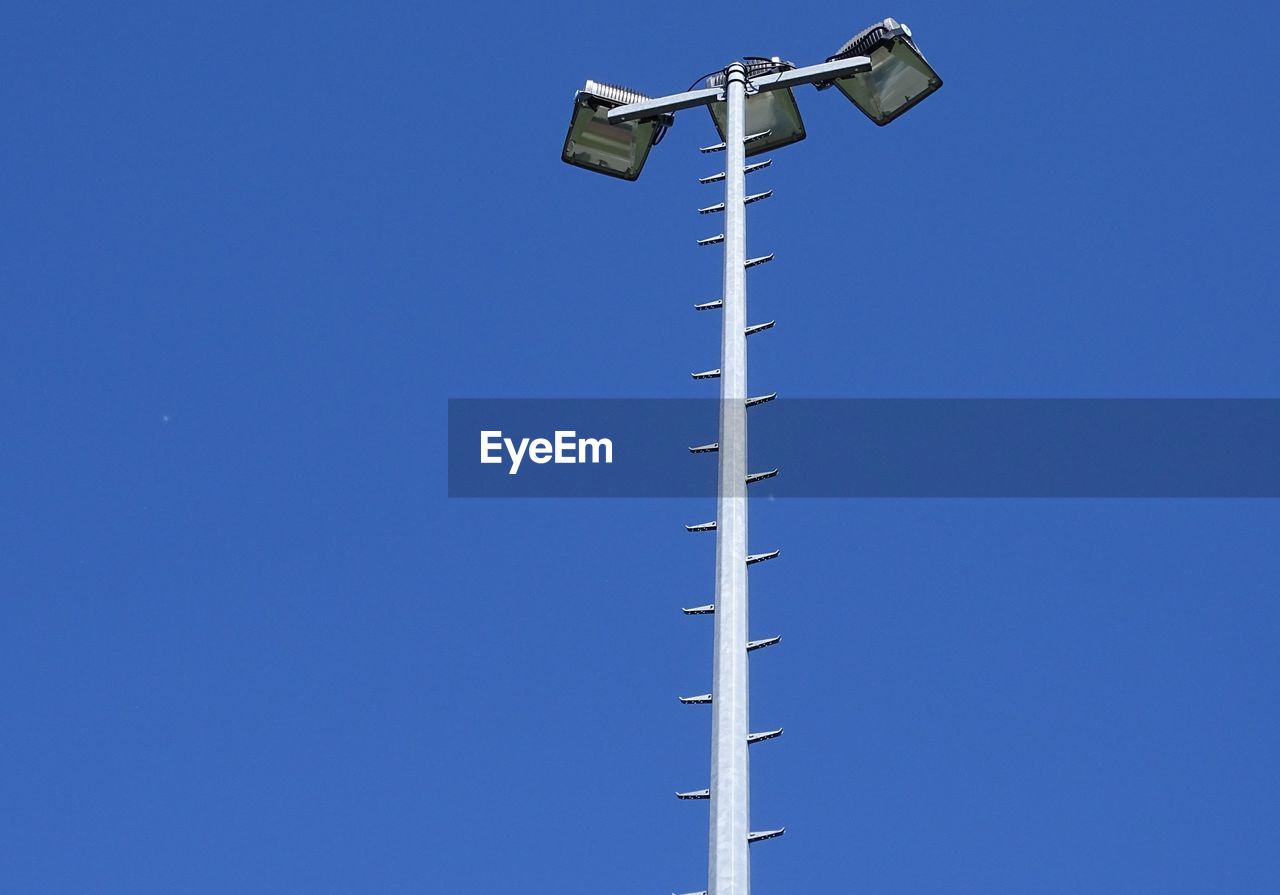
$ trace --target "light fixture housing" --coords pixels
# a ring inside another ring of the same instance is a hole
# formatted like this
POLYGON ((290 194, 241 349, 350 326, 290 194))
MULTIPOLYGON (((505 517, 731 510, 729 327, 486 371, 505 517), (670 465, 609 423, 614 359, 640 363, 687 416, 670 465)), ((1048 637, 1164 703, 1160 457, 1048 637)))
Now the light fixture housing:
MULTIPOLYGON (((807 137, 800 111, 791 90, 784 88, 748 94, 745 105, 745 131, 748 137, 765 132, 769 134, 746 143, 745 156, 750 157, 801 141, 807 137)), ((791 64, 775 58, 771 60, 750 60, 745 63, 747 79, 794 68, 791 64)), ((727 104, 722 101, 709 104, 708 108, 721 140, 725 140, 727 121, 727 104)), ((707 86, 713 88, 725 86, 726 74, 721 72, 707 78, 707 86)))
POLYGON ((647 96, 627 88, 588 80, 584 88, 575 95, 571 121, 562 152, 562 160, 567 163, 600 173, 632 181, 638 178, 650 151, 673 120, 671 115, 638 121, 611 123, 606 117, 609 110, 625 105, 648 100, 647 96))
POLYGON ((836 80, 834 85, 876 124, 882 126, 891 122, 941 87, 942 81, 915 44, 910 29, 890 17, 854 36, 826 61, 830 62, 856 56, 868 56, 872 63, 871 71, 836 80))

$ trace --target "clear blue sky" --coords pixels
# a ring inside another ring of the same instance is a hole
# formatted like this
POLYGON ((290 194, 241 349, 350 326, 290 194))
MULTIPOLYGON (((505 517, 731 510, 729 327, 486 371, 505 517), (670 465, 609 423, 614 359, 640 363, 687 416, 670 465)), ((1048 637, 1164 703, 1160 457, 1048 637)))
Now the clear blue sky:
MULTIPOLYGON (((0 890, 15 893, 665 893, 703 886, 706 808, 670 794, 706 785, 709 714, 675 700, 710 683, 710 621, 678 610, 711 597, 712 540, 685 535, 682 523, 710 518, 711 500, 448 500, 443 467, 447 397, 693 397, 708 394, 687 372, 715 365, 717 322, 689 307, 718 293, 718 249, 696 249, 715 160, 696 153, 715 133, 703 114, 685 113, 635 185, 587 174, 558 161, 573 92, 588 77, 669 92, 742 53, 818 61, 867 24, 889 14, 910 24, 947 85, 900 121, 878 130, 837 94, 800 94, 810 135, 752 181, 777 193, 750 215, 749 249, 779 256, 751 277, 752 317, 781 322, 752 346, 752 388, 810 397, 1278 397, 1277 120, 1270 55, 1280 16, 1270 3, 739 3, 725 22, 724 4, 26 4, 10 9, 1 38, 0 364, 0 890)), ((783 644, 753 658, 754 726, 786 726, 785 737, 754 749, 753 821, 789 833, 754 850, 756 892, 985 893, 1280 892, 1279 504, 1260 500, 782 500, 753 507, 752 548, 785 550, 753 577, 753 635, 783 634, 783 644)))

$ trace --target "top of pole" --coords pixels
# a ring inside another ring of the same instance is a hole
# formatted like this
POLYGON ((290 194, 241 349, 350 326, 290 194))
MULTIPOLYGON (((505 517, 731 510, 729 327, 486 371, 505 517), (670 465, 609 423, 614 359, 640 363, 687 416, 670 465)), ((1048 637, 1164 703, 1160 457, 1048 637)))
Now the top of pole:
POLYGON ((746 82, 750 76, 750 88, 760 92, 786 88, 808 83, 825 86, 842 77, 871 70, 871 62, 868 57, 859 56, 795 69, 784 61, 751 62, 733 61, 720 71, 707 78, 707 87, 621 106, 607 111, 607 120, 614 124, 657 117, 690 108, 725 101, 724 86, 731 80, 746 82))

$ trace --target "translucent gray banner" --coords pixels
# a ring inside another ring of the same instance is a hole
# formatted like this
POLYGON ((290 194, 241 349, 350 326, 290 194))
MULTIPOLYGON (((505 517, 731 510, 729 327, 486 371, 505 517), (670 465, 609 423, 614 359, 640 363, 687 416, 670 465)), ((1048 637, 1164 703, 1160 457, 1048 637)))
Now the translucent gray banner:
MULTIPOLYGON (((780 472, 752 483, 750 494, 790 497, 1280 497, 1280 399, 780 399, 749 409, 751 473, 780 472)), ((718 400, 450 399, 448 409, 448 488, 452 497, 673 497, 714 495, 716 485, 716 452, 690 453, 690 446, 710 446, 717 438, 718 400)))

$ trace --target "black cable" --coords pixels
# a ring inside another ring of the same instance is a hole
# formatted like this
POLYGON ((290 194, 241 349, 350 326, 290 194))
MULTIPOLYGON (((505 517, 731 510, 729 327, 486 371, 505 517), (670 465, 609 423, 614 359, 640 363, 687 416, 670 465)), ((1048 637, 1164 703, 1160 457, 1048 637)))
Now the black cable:
POLYGON ((685 92, 693 90, 699 83, 716 74, 720 74, 726 70, 723 68, 705 74, 694 80, 686 90, 685 92))

